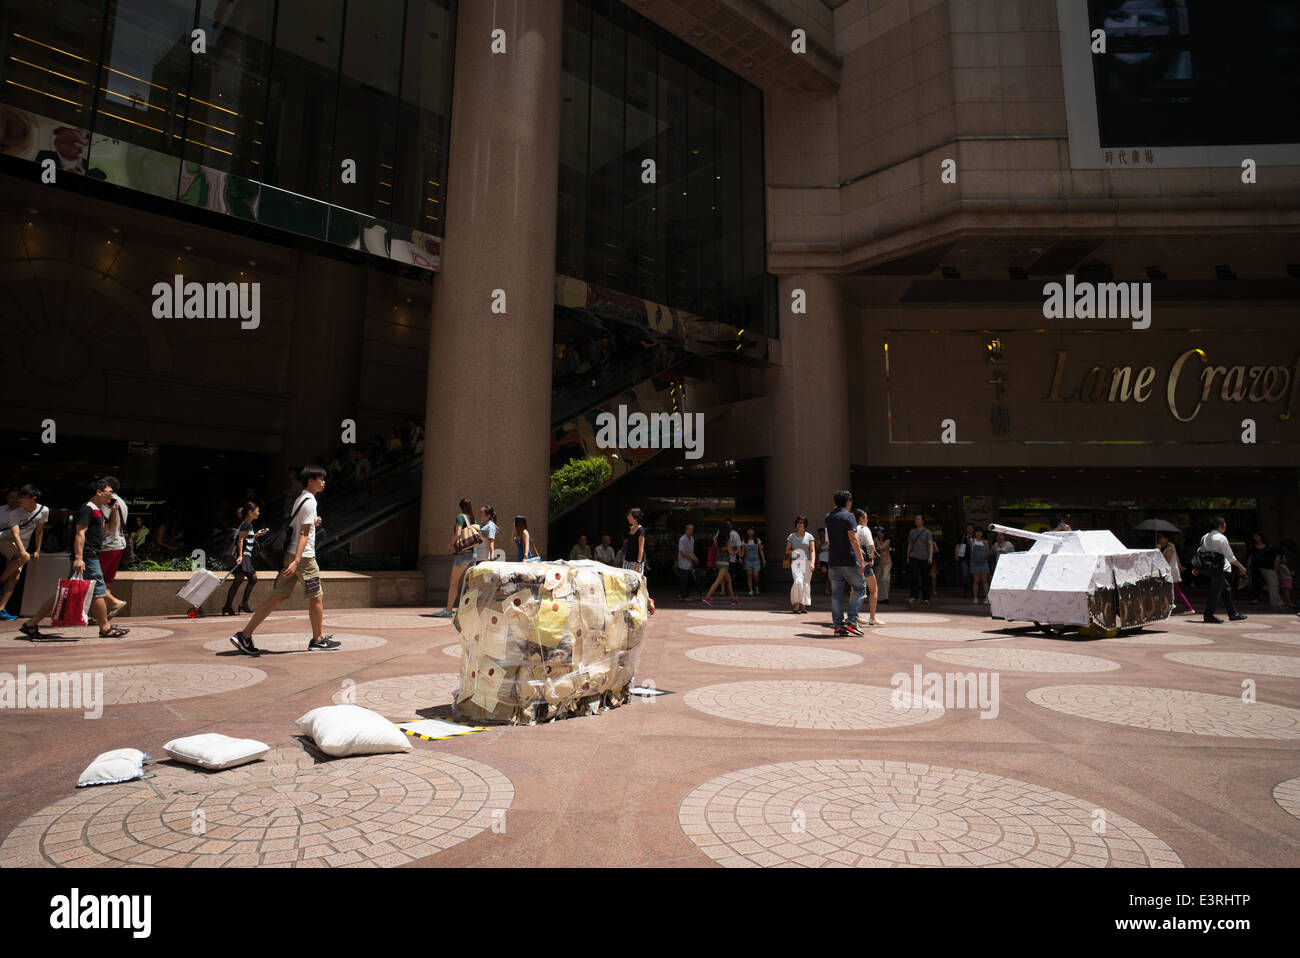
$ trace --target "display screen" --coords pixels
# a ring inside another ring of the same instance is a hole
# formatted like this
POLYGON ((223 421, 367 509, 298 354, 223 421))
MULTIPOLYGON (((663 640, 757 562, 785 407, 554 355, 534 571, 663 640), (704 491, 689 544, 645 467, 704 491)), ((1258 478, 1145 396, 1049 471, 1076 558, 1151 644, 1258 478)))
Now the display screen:
POLYGON ((1287 0, 1088 0, 1090 30, 1105 30, 1106 52, 1092 57, 1101 147, 1201 146, 1300 142, 1300 4, 1287 0))

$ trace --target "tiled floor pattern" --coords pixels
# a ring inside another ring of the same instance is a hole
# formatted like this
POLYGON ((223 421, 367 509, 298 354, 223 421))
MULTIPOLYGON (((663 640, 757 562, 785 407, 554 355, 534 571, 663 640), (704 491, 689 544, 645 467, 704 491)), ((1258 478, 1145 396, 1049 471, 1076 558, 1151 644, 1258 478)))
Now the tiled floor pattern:
POLYGON ((1027 693, 1029 700, 1042 707, 1074 716, 1118 725, 1207 736, 1285 740, 1300 739, 1300 710, 1257 702, 1246 704, 1238 697, 1211 694, 1172 688, 1108 685, 1069 685, 1033 689, 1027 693))
MULTIPOLYGON (((308 652, 307 646, 311 638, 311 631, 309 627, 302 632, 294 633, 255 633, 253 639, 255 646, 265 652, 283 653, 294 652, 308 652)), ((323 654, 336 654, 344 652, 375 648, 387 644, 387 639, 379 636, 361 634, 333 633, 333 639, 341 643, 341 648, 323 654)), ((207 650, 236 653, 235 649, 227 637, 206 642, 203 647, 207 650)))
POLYGON ((968 648, 944 649, 926 653, 928 658, 951 664, 969 666, 990 671, 1038 672, 1053 673, 1085 673, 1117 670, 1121 668, 1121 663, 1092 656, 1046 650, 999 647, 976 647, 968 648))
POLYGON ((843 667, 855 665, 864 661, 860 655, 842 650, 800 646, 774 646, 725 645, 703 647, 690 650, 685 653, 690 659, 711 664, 756 669, 813 669, 843 667))
POLYGON ((850 730, 896 728, 932 721, 943 716, 943 707, 914 702, 908 708, 896 708, 891 700, 895 689, 849 683, 782 680, 741 682, 707 686, 688 691, 683 699, 688 706, 712 716, 766 726, 793 728, 850 730))
POLYGON ((331 697, 334 704, 354 704, 377 712, 393 720, 417 719, 419 710, 450 704, 459 683, 459 673, 431 673, 381 679, 344 686, 331 697))
POLYGON ((214 774, 169 762, 146 767, 152 777, 136 782, 81 790, 23 821, 0 845, 0 867, 37 866, 113 867, 118 866, 206 867, 283 865, 300 867, 393 866, 426 857, 474 836, 492 825, 510 807, 515 791, 504 775, 489 766, 457 755, 421 749, 408 754, 366 756, 319 762, 299 748, 275 749, 264 761, 214 774))
POLYGON ((1023 781, 961 769, 888 761, 834 759, 780 763, 745 769, 718 777, 689 792, 679 807, 680 826, 709 857, 723 866, 971 866, 1181 866, 1181 861, 1169 846, 1143 827, 1087 801, 1023 781))

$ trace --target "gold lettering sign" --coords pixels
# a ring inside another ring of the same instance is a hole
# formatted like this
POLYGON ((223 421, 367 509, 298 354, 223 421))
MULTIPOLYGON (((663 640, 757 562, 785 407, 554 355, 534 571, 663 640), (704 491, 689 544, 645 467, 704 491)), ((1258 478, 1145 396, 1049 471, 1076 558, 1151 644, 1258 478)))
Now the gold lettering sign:
MULTIPOLYGON (((1291 418, 1300 377, 1300 354, 1291 365, 1211 365, 1205 350, 1192 348, 1177 356, 1167 374, 1165 392, 1169 413, 1179 422, 1192 422, 1208 402, 1283 404, 1277 417, 1285 422, 1291 418), (1189 394, 1187 385, 1201 387, 1189 394)), ((1154 365, 1135 367, 1131 365, 1093 366, 1083 371, 1067 369, 1069 350, 1054 350, 1054 364, 1050 386, 1043 402, 1071 402, 1146 403, 1151 397, 1158 371, 1154 365)))

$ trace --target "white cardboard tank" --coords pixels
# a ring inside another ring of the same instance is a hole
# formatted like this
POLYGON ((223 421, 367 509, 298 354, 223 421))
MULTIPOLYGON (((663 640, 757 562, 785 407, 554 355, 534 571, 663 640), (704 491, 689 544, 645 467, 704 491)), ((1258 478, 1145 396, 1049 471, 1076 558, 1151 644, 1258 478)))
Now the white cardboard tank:
POLYGON ((1164 557, 1157 549, 1129 549, 1108 530, 1033 533, 994 524, 992 529, 1013 536, 1035 540, 1030 550, 999 556, 989 591, 992 618, 1030 621, 1054 625, 1093 626, 1108 630, 1128 629, 1166 619, 1173 607, 1172 572, 1164 557))

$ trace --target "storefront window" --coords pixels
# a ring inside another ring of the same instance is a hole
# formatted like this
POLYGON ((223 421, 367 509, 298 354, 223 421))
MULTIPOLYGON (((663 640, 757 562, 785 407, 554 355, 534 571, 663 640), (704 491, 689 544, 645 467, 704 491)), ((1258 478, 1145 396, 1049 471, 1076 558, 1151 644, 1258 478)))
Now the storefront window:
POLYGON ((567 0, 563 66, 562 141, 557 233, 557 272, 757 332, 776 333, 768 318, 773 287, 766 276, 763 200, 761 92, 616 0, 567 0), (646 160, 654 161, 654 182, 647 182, 646 160))

